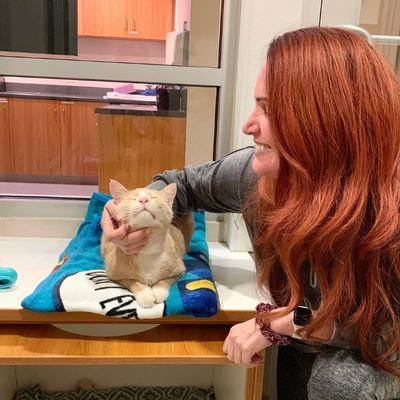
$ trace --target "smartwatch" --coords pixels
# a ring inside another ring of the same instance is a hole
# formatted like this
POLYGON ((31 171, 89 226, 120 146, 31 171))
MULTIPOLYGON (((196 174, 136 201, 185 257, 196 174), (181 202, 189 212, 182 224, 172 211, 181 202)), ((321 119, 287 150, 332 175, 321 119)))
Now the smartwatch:
POLYGON ((305 306, 300 305, 295 308, 293 312, 293 316, 292 321, 294 331, 293 332, 292 337, 296 339, 303 339, 302 336, 301 336, 297 334, 297 330, 301 328, 310 322, 312 317, 312 310, 309 308, 305 306))

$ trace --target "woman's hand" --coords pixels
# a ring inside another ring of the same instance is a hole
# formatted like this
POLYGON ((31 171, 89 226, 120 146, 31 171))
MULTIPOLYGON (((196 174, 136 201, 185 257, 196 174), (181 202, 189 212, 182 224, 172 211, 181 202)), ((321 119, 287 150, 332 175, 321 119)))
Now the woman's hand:
POLYGON ((264 337, 260 331, 260 327, 255 322, 255 318, 235 325, 230 330, 229 334, 226 339, 223 346, 223 350, 226 354, 228 359, 236 364, 240 365, 247 368, 252 367, 256 367, 262 364, 263 358, 257 353, 260 351, 270 346, 271 342, 264 337))
POLYGON ((138 253, 147 243, 152 230, 148 228, 133 231, 129 231, 129 227, 125 224, 121 223, 121 217, 118 215, 116 206, 113 200, 109 200, 105 205, 102 217, 101 224, 105 238, 109 241, 115 243, 126 255, 133 255, 138 253))

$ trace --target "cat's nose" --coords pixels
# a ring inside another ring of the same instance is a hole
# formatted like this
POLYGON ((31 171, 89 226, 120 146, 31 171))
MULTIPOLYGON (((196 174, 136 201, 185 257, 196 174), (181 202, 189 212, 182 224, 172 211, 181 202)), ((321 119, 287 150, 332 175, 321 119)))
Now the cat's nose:
POLYGON ((150 201, 149 200, 147 197, 141 197, 138 199, 139 203, 144 204, 150 201))

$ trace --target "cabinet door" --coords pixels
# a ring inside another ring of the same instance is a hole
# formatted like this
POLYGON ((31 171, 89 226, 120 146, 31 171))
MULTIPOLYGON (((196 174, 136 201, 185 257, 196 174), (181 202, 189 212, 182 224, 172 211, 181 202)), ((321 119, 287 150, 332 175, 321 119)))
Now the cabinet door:
POLYGON ((62 101, 60 105, 61 109, 61 174, 65 176, 97 176, 98 162, 98 152, 96 118, 95 109, 104 105, 103 103, 87 102, 76 102, 62 101))
POLYGON ((79 0, 78 7, 78 26, 80 35, 90 36, 141 39, 154 40, 166 40, 166 33, 173 29, 174 6, 174 0, 79 0))
POLYGON ((154 175, 167 169, 183 169, 185 158, 186 118, 130 115, 113 115, 99 114, 99 141, 100 145, 99 184, 99 191, 109 194, 109 184, 110 178, 117 180, 128 188, 144 187, 150 183, 154 175))
POLYGON ((0 173, 12 173, 12 168, 10 150, 10 142, 9 121, 9 117, 8 112, 9 109, 8 104, 8 100, 4 98, 0 98, 0 173))
POLYGON ((82 35, 88 36, 111 37, 119 37, 124 38, 128 37, 130 6, 131 0, 79 0, 83 3, 80 7, 81 13, 78 17, 80 20, 77 25, 82 27, 82 35))
POLYGON ((84 6, 84 0, 78 0, 78 8, 77 12, 78 24, 78 34, 79 36, 84 34, 84 20, 83 16, 84 6))
POLYGON ((54 100, 24 99, 13 98, 9 100, 10 135, 11 141, 11 156, 13 168, 13 172, 18 173, 50 175, 60 175, 60 141, 59 118, 59 102, 54 100))
POLYGON ((132 0, 132 14, 129 20, 129 31, 138 32, 131 35, 139 39, 160 40, 166 40, 166 33, 173 30, 174 2, 173 0, 132 0))

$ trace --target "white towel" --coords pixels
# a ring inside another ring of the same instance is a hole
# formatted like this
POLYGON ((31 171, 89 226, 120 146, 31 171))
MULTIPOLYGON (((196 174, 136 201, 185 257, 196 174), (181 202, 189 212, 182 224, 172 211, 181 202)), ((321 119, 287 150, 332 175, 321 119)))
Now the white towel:
POLYGON ((156 96, 152 96, 133 94, 125 94, 114 92, 107 92, 105 96, 102 97, 105 99, 114 99, 129 100, 137 102, 153 103, 156 104, 156 96))
POLYGON ((165 63, 168 65, 188 65, 189 38, 189 31, 182 31, 180 32, 176 31, 168 32, 166 38, 166 59, 165 63))

